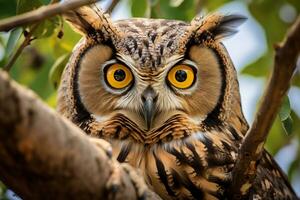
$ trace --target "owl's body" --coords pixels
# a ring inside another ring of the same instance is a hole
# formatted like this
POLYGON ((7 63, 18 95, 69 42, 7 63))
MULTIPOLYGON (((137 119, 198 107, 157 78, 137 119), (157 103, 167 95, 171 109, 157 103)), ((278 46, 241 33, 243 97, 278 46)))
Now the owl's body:
MULTIPOLYGON (((67 14, 66 17, 75 27, 86 35, 74 49, 73 54, 63 76, 59 93, 58 110, 90 135, 108 140, 113 145, 113 154, 118 161, 128 163, 141 170, 148 185, 164 199, 223 199, 227 197, 226 190, 231 182, 230 173, 234 165, 238 150, 248 126, 242 113, 236 73, 232 63, 220 39, 233 32, 235 25, 244 19, 239 16, 230 16, 212 15, 204 19, 195 19, 192 23, 170 20, 136 19, 117 21, 112 24, 101 12, 90 7, 85 7, 67 14)), ((264 153, 263 157, 258 166, 257 175, 254 185, 250 190, 249 198, 262 199, 297 199, 284 174, 268 154, 264 153)))

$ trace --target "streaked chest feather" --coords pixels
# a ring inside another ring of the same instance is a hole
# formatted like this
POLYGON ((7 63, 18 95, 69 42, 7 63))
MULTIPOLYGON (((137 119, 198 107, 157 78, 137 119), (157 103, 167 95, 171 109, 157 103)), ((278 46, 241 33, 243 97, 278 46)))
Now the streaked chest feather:
MULTIPOLYGON (((209 129, 200 124, 195 124, 186 118, 179 115, 169 120, 162 126, 149 132, 142 131, 133 121, 129 121, 118 114, 117 118, 112 118, 103 123, 95 122, 91 122, 87 124, 78 124, 90 135, 103 138, 111 142, 113 147, 113 154, 116 159, 121 162, 126 162, 141 170, 149 186, 164 199, 221 199, 228 198, 226 191, 231 182, 230 174, 235 162, 238 148, 242 140, 241 133, 231 126, 224 125, 209 129)), ((295 195, 289 185, 284 181, 286 178, 274 161, 265 151, 258 166, 258 173, 249 198, 252 199, 266 199, 270 198, 275 199, 295 199, 295 195)))
POLYGON ((233 166, 235 154, 233 149, 231 148, 230 141, 226 140, 213 142, 213 133, 209 133, 197 132, 192 135, 185 138, 186 139, 151 145, 138 144, 133 142, 126 141, 122 142, 115 140, 112 142, 114 149, 114 156, 121 162, 127 162, 141 170, 150 186, 165 199, 213 199, 220 198, 224 191, 222 188, 229 180, 229 173, 233 166))
POLYGON ((161 127, 147 134, 136 128, 131 124, 126 122, 127 126, 118 125, 115 121, 110 125, 106 124, 96 134, 112 142, 113 148, 113 153, 115 158, 121 162, 127 162, 141 170, 147 182, 159 195, 165 199, 217 199, 221 197, 224 192, 224 187, 229 181, 229 173, 233 166, 236 150, 235 137, 231 131, 224 129, 222 135, 217 131, 211 131, 203 132, 199 127, 187 122, 183 120, 180 121, 181 126, 176 126, 178 119, 163 127, 161 127))
MULTIPOLYGON (((226 190, 231 182, 230 173, 235 163, 237 151, 242 139, 241 133, 231 126, 225 125, 217 127, 213 129, 206 129, 200 124, 196 125, 185 119, 178 116, 177 120, 173 119, 163 126, 151 132, 144 132, 134 125, 134 123, 122 119, 118 116, 119 119, 111 119, 105 123, 91 122, 87 124, 79 124, 86 132, 93 136, 104 138, 112 143, 114 157, 121 162, 126 162, 141 170, 149 186, 164 199, 223 199, 227 197, 226 190)), ((286 178, 274 160, 265 151, 258 166, 257 175, 249 199, 296 199, 292 189, 286 181, 286 178)))

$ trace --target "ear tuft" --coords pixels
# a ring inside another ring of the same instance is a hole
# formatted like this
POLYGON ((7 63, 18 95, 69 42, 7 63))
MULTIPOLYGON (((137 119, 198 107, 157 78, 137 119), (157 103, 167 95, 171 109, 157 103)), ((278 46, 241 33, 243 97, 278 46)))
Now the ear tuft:
POLYGON ((194 34, 195 39, 200 41, 208 38, 212 38, 216 40, 224 39, 225 38, 231 36, 236 33, 238 32, 236 28, 242 24, 242 23, 246 21, 247 18, 244 16, 236 14, 230 15, 226 15, 212 14, 210 15, 209 15, 203 19, 195 18, 191 23, 194 34))
POLYGON ((97 14, 97 11, 95 10, 90 6, 84 6, 80 8, 77 8, 79 9, 69 11, 63 14, 63 15, 65 19, 73 28, 75 30, 84 35, 90 34, 90 33, 95 31, 97 28, 96 24, 94 22, 98 20, 100 21, 100 20, 97 14))
POLYGON ((228 15, 223 17, 222 17, 217 25, 210 30, 211 34, 214 35, 215 39, 221 39, 226 38, 233 35, 238 32, 237 27, 239 26, 246 21, 247 18, 245 16, 239 15, 228 15))
POLYGON ((78 9, 69 11, 63 14, 64 17, 74 29, 84 35, 86 35, 103 40, 110 38, 110 39, 114 38, 115 39, 119 38, 120 31, 119 31, 117 27, 115 27, 111 20, 109 16, 103 13, 103 11, 93 4, 93 5, 84 6, 79 8, 78 9))

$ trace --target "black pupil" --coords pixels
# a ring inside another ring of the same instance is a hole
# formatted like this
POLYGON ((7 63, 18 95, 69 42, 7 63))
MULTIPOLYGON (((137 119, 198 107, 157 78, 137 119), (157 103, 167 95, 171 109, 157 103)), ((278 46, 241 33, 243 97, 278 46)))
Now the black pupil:
POLYGON ((187 78, 187 73, 183 70, 179 70, 177 71, 176 72, 175 77, 178 82, 182 82, 186 80, 187 78))
POLYGON ((115 71, 114 74, 114 79, 117 81, 123 81, 125 79, 126 75, 124 70, 120 69, 119 69, 115 71))

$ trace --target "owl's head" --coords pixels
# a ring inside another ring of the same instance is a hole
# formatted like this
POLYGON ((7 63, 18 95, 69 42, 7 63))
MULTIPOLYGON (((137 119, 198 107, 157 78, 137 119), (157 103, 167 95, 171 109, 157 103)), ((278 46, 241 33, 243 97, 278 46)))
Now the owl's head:
POLYGON ((246 124, 240 106, 240 99, 235 70, 227 53, 221 42, 222 39, 236 32, 236 27, 246 19, 239 15, 225 15, 213 14, 203 18, 196 17, 191 23, 173 20, 155 19, 133 19, 111 22, 109 18, 95 7, 87 6, 75 11, 71 11, 64 16, 84 37, 74 49, 72 56, 63 76, 60 92, 60 97, 65 103, 59 103, 58 108, 66 116, 79 123, 92 118, 100 122, 107 120, 116 115, 124 116, 141 129, 146 132, 159 127, 165 122, 178 115, 183 115, 197 123, 205 123, 213 125, 231 120, 231 123, 246 124))

